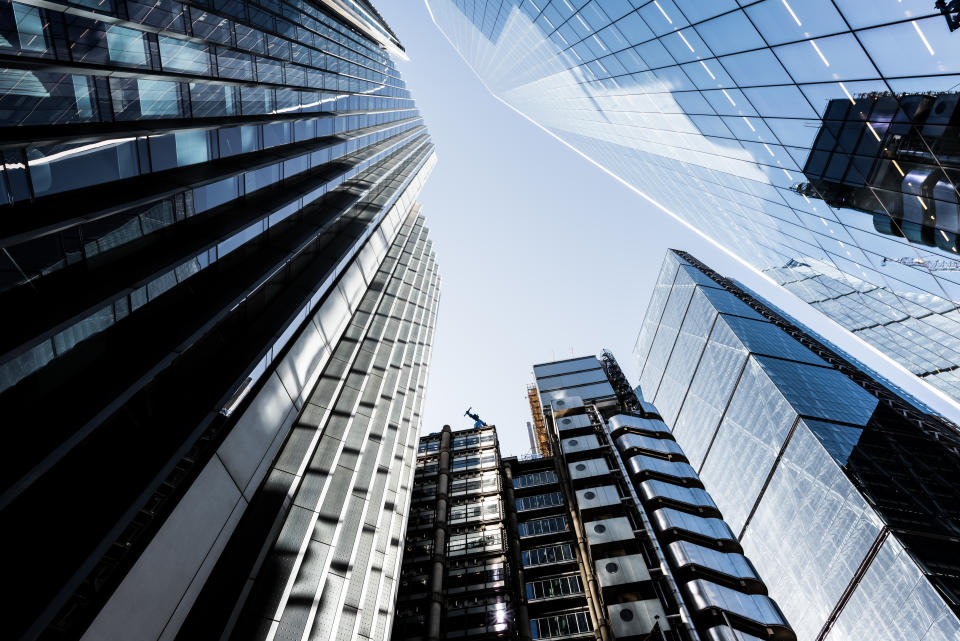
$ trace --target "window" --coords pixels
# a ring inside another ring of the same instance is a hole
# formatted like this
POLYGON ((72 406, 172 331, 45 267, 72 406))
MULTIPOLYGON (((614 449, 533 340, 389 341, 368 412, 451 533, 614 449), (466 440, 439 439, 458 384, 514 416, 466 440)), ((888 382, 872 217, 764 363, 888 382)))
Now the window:
POLYGON ((520 537, 524 537, 535 536, 565 531, 569 530, 569 524, 566 516, 559 516, 523 522, 519 524, 520 537))
POLYGON ((559 506, 563 505, 563 498, 560 492, 549 493, 520 498, 516 500, 516 510, 519 512, 559 506))
POLYGON ((514 488, 520 488, 557 483, 557 477, 554 471, 550 470, 530 473, 520 476, 513 479, 514 488))
POLYGON ((449 494, 453 496, 467 494, 484 494, 499 491, 498 474, 496 471, 491 471, 464 477, 453 479, 450 485, 449 494))
POLYGON ((582 633, 592 632, 592 625, 588 614, 586 610, 577 612, 534 619, 530 621, 532 639, 544 639, 567 636, 582 633))
POLYGON ((191 73, 204 74, 209 72, 209 55, 206 47, 201 45, 165 36, 159 36, 159 43, 160 55, 164 70, 173 70, 191 73))
POLYGON ((522 563, 524 567, 528 567, 568 562, 575 560, 571 545, 567 544, 557 545, 530 549, 522 552, 522 563))
POLYGON ((145 44, 142 32, 133 29, 112 25, 106 31, 106 39, 109 58, 114 63, 144 66, 148 64, 145 44))
POLYGON ((578 594, 583 594, 584 590, 582 581, 580 575, 571 575, 567 576, 554 577, 543 580, 530 582, 526 583, 526 592, 528 600, 548 599, 561 597, 578 594))
POLYGON ((440 440, 421 440, 418 449, 418 453, 428 453, 438 452, 440 447, 440 440))
POLYGON ((449 524, 462 524, 463 522, 496 520, 500 518, 500 510, 499 497, 495 495, 482 500, 478 500, 456 505, 452 505, 449 509, 449 524))
POLYGON ((448 556, 503 550, 501 529, 497 526, 489 526, 484 529, 472 532, 453 534, 448 541, 448 556))
POLYGON ((503 561, 494 559, 483 560, 471 559, 465 559, 461 561, 451 561, 448 567, 447 578, 445 589, 450 593, 499 587, 503 585, 506 578, 503 561))

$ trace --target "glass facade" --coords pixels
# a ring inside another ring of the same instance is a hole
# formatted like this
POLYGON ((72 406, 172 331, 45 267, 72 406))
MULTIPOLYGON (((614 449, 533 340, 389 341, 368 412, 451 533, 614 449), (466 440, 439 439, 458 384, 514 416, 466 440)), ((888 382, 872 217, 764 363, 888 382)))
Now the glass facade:
POLYGON ((751 558, 801 640, 903 639, 948 639, 960 635, 960 584, 956 580, 960 550, 952 533, 958 527, 960 495, 954 481, 960 471, 960 430, 902 396, 843 355, 685 253, 668 252, 637 343, 636 354, 654 401, 682 397, 672 428, 746 554, 751 558), (694 314, 693 322, 663 323, 675 293, 691 300, 684 315, 694 314), (730 300, 716 295, 723 292, 741 305, 715 305, 713 325, 697 322, 703 315, 693 300, 730 300), (666 390, 668 371, 691 370, 684 390, 666 390), (696 349, 680 349, 684 334, 675 327, 699 328, 696 349), (702 297, 687 293, 691 282, 702 297), (656 350, 662 340, 672 347, 656 350))
MULTIPOLYGON (((265 620, 286 626, 298 607, 259 610, 261 593, 311 572, 311 601, 323 591, 325 601, 297 623, 305 637, 386 637, 390 615, 379 611, 397 581, 400 524, 404 522, 439 286, 433 248, 416 200, 436 161, 430 136, 393 59, 405 56, 400 43, 366 0, 90 0, 41 2, 1 0, 0 7, 0 306, 5 312, 0 341, 0 411, 17 435, 0 472, 0 511, 5 548, 44 551, 11 559, 5 574, 21 588, 11 597, 7 636, 14 638, 229 638, 239 617, 259 633, 265 620), (284 566, 292 549, 303 550, 301 562, 284 566), (341 568, 345 558, 363 569, 351 574, 341 568)), ((309 580, 298 583, 292 603, 302 604, 309 580)))
POLYGON ((955 337, 960 335, 960 265, 956 238, 960 229, 956 143, 960 118, 960 36, 954 4, 927 0, 512 0, 427 0, 436 24, 497 96, 706 235, 754 265, 945 393, 960 399, 960 354, 955 337))

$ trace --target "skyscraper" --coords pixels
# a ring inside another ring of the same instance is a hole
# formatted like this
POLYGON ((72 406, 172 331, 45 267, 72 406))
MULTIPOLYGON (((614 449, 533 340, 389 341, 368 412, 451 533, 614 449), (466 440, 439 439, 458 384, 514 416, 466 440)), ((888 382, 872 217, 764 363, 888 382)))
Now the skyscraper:
POLYGON ((401 45, 370 4, 362 0, 219 2, 84 0, 76 3, 5 3, 0 9, 0 105, 3 160, 0 203, 0 307, 5 311, 0 339, 0 409, 7 429, 0 508, 8 590, 4 636, 32 639, 286 638, 386 638, 438 297, 439 277, 417 196, 435 161, 432 143, 390 56, 403 56, 401 45))
POLYGON ((510 572, 506 502, 503 492, 510 490, 501 481, 501 462, 496 427, 484 425, 454 432, 447 426, 440 432, 421 437, 419 441, 410 515, 405 534, 405 548, 392 639, 401 640, 480 637, 486 639, 514 639, 516 631, 514 608, 516 597, 510 572))
POLYGON ((601 361, 591 356, 535 365, 536 386, 544 404, 538 408, 552 455, 537 454, 500 459, 495 428, 489 425, 451 432, 449 427, 421 438, 393 641, 455 639, 656 639, 663 641, 796 640, 795 635, 698 478, 652 404, 637 399, 609 351, 601 361))
POLYGON ((946 641, 960 636, 960 540, 958 536, 960 489, 955 482, 960 474, 960 431, 806 329, 686 253, 668 252, 636 345, 641 387, 654 402, 745 550, 802 640, 946 641))
POLYGON ((960 309, 960 266, 956 236, 960 229, 956 143, 959 121, 956 73, 960 72, 960 40, 955 3, 914 0, 898 2, 760 0, 426 0, 437 24, 495 95, 713 240, 734 252, 946 394, 960 400, 960 309))

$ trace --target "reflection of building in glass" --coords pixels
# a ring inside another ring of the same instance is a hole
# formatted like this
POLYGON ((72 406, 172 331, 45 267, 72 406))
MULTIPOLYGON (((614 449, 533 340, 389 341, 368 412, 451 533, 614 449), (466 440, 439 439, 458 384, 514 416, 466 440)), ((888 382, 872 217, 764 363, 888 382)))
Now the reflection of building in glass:
POLYGON ((540 407, 554 456, 534 455, 500 460, 493 427, 435 433, 421 438, 393 640, 421 639, 588 639, 636 641, 748 640, 792 641, 797 639, 764 584, 653 405, 636 397, 611 354, 605 352, 602 361, 591 356, 535 365, 536 385, 544 404, 540 407))
POLYGON ((960 636, 960 489, 955 482, 960 472, 960 431, 889 386, 884 381, 684 252, 669 252, 638 338, 636 353, 642 371, 640 384, 653 400, 743 546, 802 640, 946 641, 960 636))
POLYGON ((0 368, 0 414, 8 431, 0 487, 1 537, 8 554, 4 638, 155 640, 288 637, 384 639, 394 592, 400 544, 440 283, 431 243, 416 198, 435 161, 431 140, 391 57, 403 49, 365 0, 180 2, 176 0, 0 2, 0 368))
POLYGON ((960 308, 945 298, 928 293, 902 292, 895 294, 872 283, 844 274, 830 265, 821 262, 814 265, 792 261, 784 266, 767 270, 768 274, 796 295, 882 351, 912 372, 947 394, 960 398, 960 335, 953 330, 960 321, 960 308))
MULTIPOLYGON (((955 15, 954 2, 940 6, 930 0, 863 2, 859 0, 765 0, 754 2, 710 1, 427 0, 436 23, 497 96, 706 235, 763 271, 795 261, 849 276, 882 291, 897 315, 912 316, 917 309, 910 296, 940 297, 951 310, 960 302, 960 270, 936 269, 930 259, 956 258, 958 154, 956 102, 960 57, 960 40, 940 11, 955 15), (805 172, 818 175, 825 201, 796 192, 805 172), (875 213, 891 211, 890 217, 865 215, 851 206, 875 213), (920 253, 925 263, 911 262, 920 253)), ((950 315, 940 318, 928 344, 940 342, 939 331, 960 337, 960 322, 950 315)), ((844 303, 869 316, 874 302, 855 290, 844 303)), ((949 367, 960 366, 951 352, 949 367)), ((941 388, 960 399, 957 389, 941 388)), ((926 320, 913 331, 925 331, 926 320)))
POLYGON ((808 182, 798 187, 802 195, 821 198, 833 207, 845 207, 872 213, 874 228, 881 233, 905 237, 911 241, 957 253, 957 234, 960 230, 960 205, 955 187, 960 177, 960 93, 947 93, 938 95, 865 95, 852 102, 847 99, 831 99, 824 114, 823 123, 803 170, 808 182))

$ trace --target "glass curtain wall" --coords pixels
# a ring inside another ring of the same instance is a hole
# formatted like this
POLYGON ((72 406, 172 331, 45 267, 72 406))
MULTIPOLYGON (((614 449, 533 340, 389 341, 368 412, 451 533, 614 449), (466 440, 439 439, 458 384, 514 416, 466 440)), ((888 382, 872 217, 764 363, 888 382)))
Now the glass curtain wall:
POLYGON ((928 0, 501 0, 427 0, 437 25, 496 95, 717 242, 785 284, 799 296, 954 398, 960 397, 956 368, 960 363, 955 337, 960 334, 960 267, 957 242, 960 157, 957 152, 960 94, 960 37, 957 8, 928 0))

